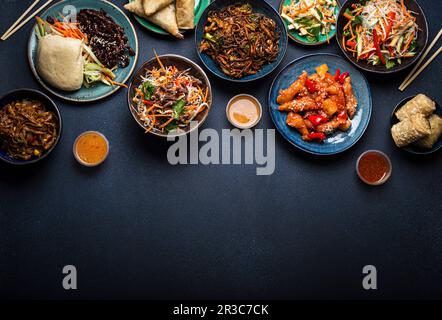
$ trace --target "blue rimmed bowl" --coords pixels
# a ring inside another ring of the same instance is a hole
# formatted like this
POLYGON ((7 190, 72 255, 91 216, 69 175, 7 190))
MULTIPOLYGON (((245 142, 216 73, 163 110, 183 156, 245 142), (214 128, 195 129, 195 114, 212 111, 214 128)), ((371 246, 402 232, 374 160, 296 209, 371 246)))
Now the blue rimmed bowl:
POLYGON ((287 50, 288 38, 286 27, 279 13, 269 4, 263 0, 256 0, 252 1, 248 0, 215 0, 208 6, 202 15, 196 28, 195 37, 195 43, 197 52, 199 57, 207 69, 215 75, 225 80, 235 82, 250 82, 265 77, 277 68, 284 58, 287 50), (222 71, 211 57, 204 53, 200 52, 199 47, 203 39, 204 32, 204 28, 207 22, 209 11, 219 11, 224 8, 235 4, 250 4, 252 7, 254 12, 262 14, 275 21, 278 30, 280 34, 279 47, 279 53, 276 60, 273 62, 264 66, 258 73, 240 78, 234 78, 227 75, 222 71))
POLYGON ((293 145, 306 152, 317 155, 330 155, 339 153, 348 149, 358 142, 368 126, 371 117, 372 109, 372 103, 371 94, 368 82, 362 73, 342 58, 336 55, 330 54, 311 54, 293 61, 286 66, 276 77, 271 87, 268 100, 270 115, 277 129, 282 136, 293 145), (299 76, 305 70, 310 74, 315 73, 315 68, 325 63, 328 65, 330 73, 334 74, 338 68, 343 72, 349 72, 351 77, 354 93, 358 101, 358 106, 352 122, 351 128, 346 132, 337 131, 321 143, 304 141, 299 133, 296 129, 286 125, 287 113, 278 110, 279 105, 276 101, 280 90, 288 88, 299 76))
POLYGON ((17 89, 6 94, 0 98, 0 109, 12 102, 26 99, 30 99, 40 101, 48 111, 50 111, 54 113, 58 120, 58 135, 56 140, 52 147, 48 150, 40 157, 34 157, 28 160, 17 159, 10 156, 0 147, 0 159, 5 162, 9 164, 16 165, 26 165, 35 163, 40 161, 46 158, 57 146, 61 136, 62 130, 62 120, 61 115, 55 103, 46 95, 39 91, 31 89, 17 89))
MULTIPOLYGON (((135 28, 123 11, 114 4, 105 0, 97 0, 93 1, 85 0, 63 0, 55 4, 45 11, 40 17, 45 20, 48 16, 59 16, 61 12, 66 15, 69 13, 73 15, 72 9, 74 8, 78 12, 82 9, 91 9, 98 10, 102 9, 119 25, 123 27, 130 45, 135 52, 135 56, 130 57, 130 64, 125 68, 118 68, 115 72, 116 77, 115 81, 121 83, 127 82, 135 69, 138 58, 138 40, 135 28)), ((34 28, 33 27, 28 44, 28 59, 31 70, 38 82, 48 91, 60 98, 71 102, 84 103, 96 101, 102 99, 111 95, 118 91, 121 87, 117 86, 110 86, 100 83, 94 84, 90 89, 83 86, 80 90, 72 92, 63 91, 55 88, 46 83, 39 75, 36 68, 37 60, 38 39, 34 28)))

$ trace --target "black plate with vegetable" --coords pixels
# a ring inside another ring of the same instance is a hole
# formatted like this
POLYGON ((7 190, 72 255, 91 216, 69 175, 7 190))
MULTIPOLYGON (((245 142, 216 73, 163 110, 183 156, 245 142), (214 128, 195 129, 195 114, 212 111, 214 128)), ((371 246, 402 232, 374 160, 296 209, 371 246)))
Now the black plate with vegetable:
POLYGON ((407 68, 419 59, 428 41, 428 27, 426 18, 421 8, 415 0, 348 0, 341 8, 337 22, 337 41, 345 56, 356 66, 366 71, 377 73, 393 73, 407 68))

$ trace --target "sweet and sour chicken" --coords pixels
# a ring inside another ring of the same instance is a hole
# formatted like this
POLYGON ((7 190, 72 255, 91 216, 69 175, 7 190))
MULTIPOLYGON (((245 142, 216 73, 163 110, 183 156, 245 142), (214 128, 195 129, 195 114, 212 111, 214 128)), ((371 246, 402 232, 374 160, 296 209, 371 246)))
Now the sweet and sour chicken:
POLYGON ((280 111, 288 113, 286 124, 298 130, 305 141, 317 141, 321 142, 326 139, 326 136, 331 134, 337 130, 346 131, 351 127, 351 120, 355 115, 358 103, 353 91, 349 72, 341 73, 339 68, 334 75, 328 73, 328 65, 324 64, 316 68, 316 73, 309 75, 305 70, 287 89, 281 90, 277 99, 280 111))

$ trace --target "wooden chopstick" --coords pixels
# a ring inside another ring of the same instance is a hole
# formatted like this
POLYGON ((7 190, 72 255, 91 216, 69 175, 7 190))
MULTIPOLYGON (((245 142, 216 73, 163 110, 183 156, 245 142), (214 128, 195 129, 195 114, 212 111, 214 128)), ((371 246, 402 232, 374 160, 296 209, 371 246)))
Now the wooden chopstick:
POLYGON ((44 5, 37 10, 26 19, 22 22, 9 33, 1 38, 1 40, 5 41, 19 30, 28 22, 33 18, 51 3, 54 0, 48 0, 44 5))
POLYGON ((400 90, 401 91, 405 90, 414 80, 434 59, 442 52, 442 45, 426 62, 408 81, 400 90))
POLYGON ((416 71, 423 61, 428 54, 441 36, 442 34, 442 27, 440 30, 429 46, 424 53, 415 66, 412 70, 404 80, 400 86, 399 85, 399 90, 403 91, 406 88, 403 88, 404 86, 409 80, 413 75, 415 71, 416 71))
POLYGON ((36 0, 19 18, 14 22, 6 32, 2 35, 1 39, 3 39, 3 37, 5 37, 18 25, 31 10, 40 2, 40 0, 36 0))

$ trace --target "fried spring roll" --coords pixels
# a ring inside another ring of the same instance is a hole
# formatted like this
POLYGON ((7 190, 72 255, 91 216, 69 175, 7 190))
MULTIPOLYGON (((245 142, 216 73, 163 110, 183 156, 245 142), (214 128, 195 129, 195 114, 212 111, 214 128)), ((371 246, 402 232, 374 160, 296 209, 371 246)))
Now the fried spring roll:
POLYGON ((412 116, 417 114, 421 114, 425 116, 429 116, 434 112, 436 108, 435 106, 435 102, 423 94, 418 94, 416 97, 409 101, 403 106, 395 113, 396 117, 401 121, 412 116))
POLYGON ((395 143, 398 147, 403 147, 408 145, 430 134, 431 130, 429 122, 423 115, 417 114, 405 119, 402 121, 396 124, 391 128, 391 132, 393 139, 395 143))
POLYGON ((419 147, 426 149, 431 149, 433 146, 439 139, 442 134, 442 118, 438 115, 434 114, 428 118, 430 125, 431 129, 431 133, 427 136, 417 141, 416 144, 419 147))

